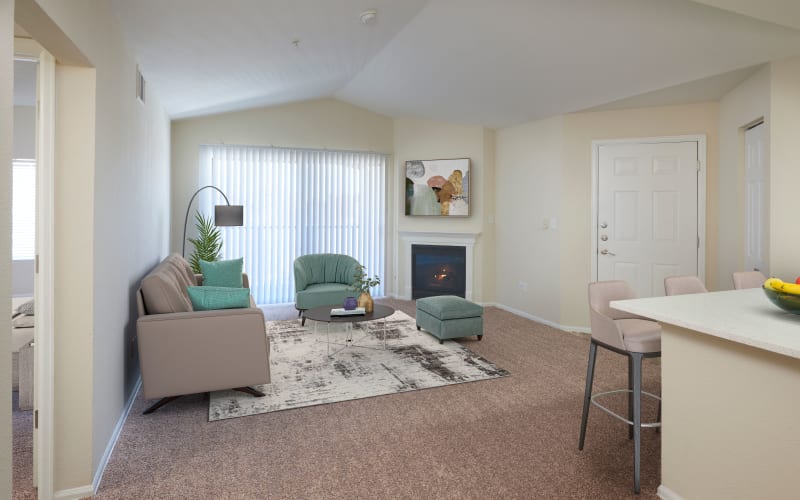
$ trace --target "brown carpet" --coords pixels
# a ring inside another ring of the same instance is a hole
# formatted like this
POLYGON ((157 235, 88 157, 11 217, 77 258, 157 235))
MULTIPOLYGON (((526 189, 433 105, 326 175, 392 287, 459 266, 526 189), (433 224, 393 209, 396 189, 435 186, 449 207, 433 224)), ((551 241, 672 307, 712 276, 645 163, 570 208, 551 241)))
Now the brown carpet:
MULTIPOLYGON (((585 450, 579 453, 577 447, 588 347, 588 336, 562 332, 495 308, 486 308, 484 341, 462 340, 468 348, 510 371, 511 377, 245 417, 208 423, 208 399, 203 395, 186 396, 148 416, 140 414, 149 404, 138 396, 106 471, 97 497, 102 499, 157 498, 501 498, 654 498, 659 481, 660 436, 651 429, 643 430, 642 496, 632 495, 632 442, 627 439, 627 426, 596 409, 591 410, 585 450)), ((594 390, 621 388, 627 383, 626 358, 600 349, 594 390)), ((659 361, 645 361, 644 389, 659 393, 659 361)), ((291 308, 267 308, 268 320, 297 317, 291 308)), ((413 316, 413 301, 381 300, 413 316)), ((646 418, 655 415, 655 405, 645 404, 646 418)), ((622 408, 625 397, 620 395, 618 408, 622 408)))
POLYGON ((12 423, 13 435, 12 456, 13 468, 12 472, 13 478, 13 500, 31 500, 37 498, 36 491, 33 487, 32 479, 33 465, 33 411, 19 411, 18 406, 19 392, 12 391, 12 423))

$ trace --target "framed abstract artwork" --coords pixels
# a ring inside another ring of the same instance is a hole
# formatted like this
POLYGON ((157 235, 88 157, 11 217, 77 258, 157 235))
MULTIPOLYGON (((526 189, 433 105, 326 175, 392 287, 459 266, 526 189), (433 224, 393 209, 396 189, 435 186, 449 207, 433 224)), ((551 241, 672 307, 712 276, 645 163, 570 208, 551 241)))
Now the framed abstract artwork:
POLYGON ((422 160, 406 161, 405 190, 405 214, 412 216, 432 216, 465 217, 470 215, 470 158, 465 158, 452 159, 422 160))

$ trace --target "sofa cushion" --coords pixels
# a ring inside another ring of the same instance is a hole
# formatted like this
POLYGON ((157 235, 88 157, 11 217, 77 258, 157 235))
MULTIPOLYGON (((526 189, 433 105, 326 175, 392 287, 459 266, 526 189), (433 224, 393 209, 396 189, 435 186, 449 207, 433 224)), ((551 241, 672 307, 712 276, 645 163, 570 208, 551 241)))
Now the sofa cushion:
POLYGON ((303 310, 326 305, 334 305, 341 307, 345 297, 357 295, 348 285, 337 283, 323 283, 311 285, 303 290, 296 293, 296 307, 303 310))
POLYGON ((243 284, 242 276, 243 266, 243 258, 237 258, 239 259, 223 260, 212 262, 201 260, 199 262, 203 277, 203 286, 223 287, 242 288, 243 284))
POLYGON ((417 299, 416 304, 417 308, 440 320, 447 320, 474 317, 478 317, 483 315, 483 307, 458 296, 447 295, 417 299))
POLYGON ((182 312, 188 312, 193 310, 186 289, 187 278, 181 269, 185 260, 179 254, 175 253, 167 257, 142 280, 141 289, 145 307, 148 314, 158 314, 182 312))
POLYGON ((246 288, 218 287, 212 286, 193 286, 187 288, 188 293, 193 307, 195 311, 226 309, 245 308, 250 307, 250 290, 246 288))

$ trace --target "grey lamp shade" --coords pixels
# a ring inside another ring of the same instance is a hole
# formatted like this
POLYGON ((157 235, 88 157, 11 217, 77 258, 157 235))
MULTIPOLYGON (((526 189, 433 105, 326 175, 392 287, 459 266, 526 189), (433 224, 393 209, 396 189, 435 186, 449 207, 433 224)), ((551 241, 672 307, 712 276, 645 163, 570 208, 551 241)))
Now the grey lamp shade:
POLYGON ((243 226, 243 205, 215 205, 215 226, 243 226))

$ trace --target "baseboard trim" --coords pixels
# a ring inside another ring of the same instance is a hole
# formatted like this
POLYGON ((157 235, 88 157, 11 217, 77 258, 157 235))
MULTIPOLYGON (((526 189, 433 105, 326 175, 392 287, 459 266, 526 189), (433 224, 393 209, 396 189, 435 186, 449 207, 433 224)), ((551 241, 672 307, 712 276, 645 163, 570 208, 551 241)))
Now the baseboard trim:
POLYGON ((136 397, 141 387, 142 379, 139 375, 123 411, 120 416, 103 454, 101 458, 94 476, 89 496, 96 494, 98 490, 106 467, 129 414, 136 397))
POLYGON ((590 334, 590 328, 565 325, 560 324, 514 308, 500 303, 487 303, 483 305, 496 307, 533 321, 567 332, 572 332, 590 334))
POLYGON ((665 500, 683 500, 683 497, 678 494, 672 490, 662 484, 658 486, 656 494, 660 499, 665 500))
POLYGON ((94 496, 95 491, 92 485, 86 485, 78 487, 64 490, 55 491, 53 498, 57 500, 79 500, 85 498, 94 496))

